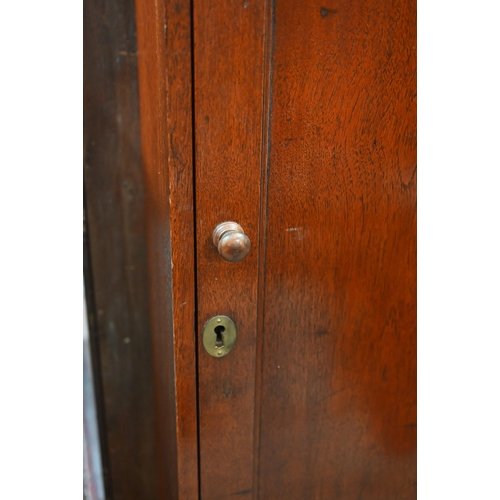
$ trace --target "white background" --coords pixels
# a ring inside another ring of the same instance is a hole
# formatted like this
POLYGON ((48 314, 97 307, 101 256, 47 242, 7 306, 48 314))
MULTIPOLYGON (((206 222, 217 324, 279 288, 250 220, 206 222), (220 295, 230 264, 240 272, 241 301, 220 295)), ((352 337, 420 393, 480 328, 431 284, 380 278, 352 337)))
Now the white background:
MULTIPOLYGON (((500 499, 500 405, 500 271, 500 201, 499 184, 500 158, 500 48, 499 9, 495 1, 418 1, 418 156, 419 164, 418 187, 418 452, 419 500, 500 499)), ((0 17, 1 58, 0 103, 0 497, 9 500, 30 499, 70 500, 82 497, 82 3, 63 1, 3 2, 0 17)))

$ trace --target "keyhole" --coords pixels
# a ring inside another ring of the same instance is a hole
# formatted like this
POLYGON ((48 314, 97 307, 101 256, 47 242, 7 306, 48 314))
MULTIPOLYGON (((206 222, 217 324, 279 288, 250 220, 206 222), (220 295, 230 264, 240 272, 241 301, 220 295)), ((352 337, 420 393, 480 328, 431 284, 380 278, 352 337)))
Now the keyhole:
POLYGON ((225 330, 225 326, 219 325, 214 328, 214 330, 216 337, 215 346, 216 348, 220 348, 224 347, 224 343, 222 335, 225 330))

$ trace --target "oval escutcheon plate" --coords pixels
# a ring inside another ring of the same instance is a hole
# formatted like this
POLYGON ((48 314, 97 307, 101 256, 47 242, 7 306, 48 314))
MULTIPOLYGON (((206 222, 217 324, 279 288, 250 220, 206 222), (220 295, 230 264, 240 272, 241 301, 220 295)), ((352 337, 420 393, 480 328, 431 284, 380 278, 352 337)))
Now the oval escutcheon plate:
POLYGON ((202 339, 205 350, 212 356, 217 358, 226 356, 234 347, 236 340, 236 326, 232 319, 223 315, 219 315, 208 320, 203 329, 202 339))

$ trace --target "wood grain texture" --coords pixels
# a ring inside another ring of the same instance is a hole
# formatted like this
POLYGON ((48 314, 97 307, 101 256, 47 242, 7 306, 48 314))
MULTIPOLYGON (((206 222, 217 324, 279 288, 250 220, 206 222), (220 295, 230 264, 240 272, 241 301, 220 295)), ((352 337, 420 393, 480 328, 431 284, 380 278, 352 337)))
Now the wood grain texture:
POLYGON ((198 499, 198 455, 197 432, 195 304, 195 238, 194 229, 191 60, 191 22, 190 3, 186 0, 159 2, 152 0, 136 0, 139 55, 141 122, 147 208, 147 228, 152 331, 154 354, 159 449, 158 460, 161 499, 198 499))
POLYGON ((257 288, 258 282, 260 195, 262 151, 262 113, 263 101, 265 4, 257 2, 205 2, 194 2, 194 50, 196 187, 199 384, 200 470, 201 497, 205 500, 235 496, 249 498, 253 491, 253 472, 255 373, 257 322, 257 288), (219 359, 209 356, 202 347, 201 334, 206 321, 218 314, 228 315, 237 325, 237 342, 230 355, 219 359), (233 221, 241 225, 253 244, 250 254, 241 262, 227 262, 221 258, 211 240, 212 231, 220 222, 233 221))
POLYGON ((314 499, 415 499, 416 468, 416 272, 416 4, 412 1, 361 0, 355 3, 337 0, 318 5, 304 0, 277 0, 275 5, 267 233, 260 421, 259 498, 314 499))
POLYGON ((148 297, 142 165, 139 122, 138 83, 135 30, 134 0, 84 1, 84 173, 89 250, 86 271, 87 296, 89 300, 89 322, 96 374, 101 382, 101 429, 107 497, 116 500, 158 500, 154 422, 153 374, 151 364, 150 326, 148 316, 148 297))

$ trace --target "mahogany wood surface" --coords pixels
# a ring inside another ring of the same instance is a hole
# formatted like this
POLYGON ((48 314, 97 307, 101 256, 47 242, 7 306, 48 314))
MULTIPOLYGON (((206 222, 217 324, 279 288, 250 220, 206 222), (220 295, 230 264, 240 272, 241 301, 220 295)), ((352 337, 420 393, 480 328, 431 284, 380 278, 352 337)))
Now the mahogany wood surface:
POLYGON ((156 389, 160 498, 211 499, 235 497, 270 499, 343 499, 403 500, 415 498, 416 458, 416 2, 369 0, 315 4, 305 0, 221 2, 194 1, 192 14, 188 2, 137 0, 142 136, 146 183, 151 305, 156 389), (228 356, 217 360, 205 352, 200 338, 205 322, 217 313, 232 317, 238 328, 237 344, 228 356), (240 262, 226 262, 211 241, 213 227, 226 220, 239 223, 252 242, 252 252, 240 262), (196 424, 196 365, 198 370, 198 436, 196 424))
POLYGON ((134 0, 84 0, 84 177, 86 197, 85 278, 94 373, 97 389, 106 498, 117 500, 158 500, 155 442, 153 378, 149 318, 143 184, 140 132, 134 0))
POLYGON ((151 0, 136 0, 139 60, 141 120, 147 214, 147 232, 152 332, 156 387, 159 485, 161 499, 198 499, 198 467, 195 317, 195 252, 193 178, 191 40, 191 19, 190 2, 186 0, 159 2, 151 0))
POLYGON ((257 297, 259 262, 259 230, 261 195, 263 82, 265 2, 194 2, 193 10, 194 42, 194 87, 197 253, 198 334, 198 370, 200 453, 200 490, 202 499, 249 497, 253 490, 253 472, 256 339, 257 331, 257 297), (228 356, 219 359, 208 356, 201 341, 201 333, 205 322, 217 314, 228 315, 237 325, 237 344, 228 356), (212 241, 212 231, 220 223, 233 220, 242 226, 252 245, 251 253, 239 262, 228 262, 221 257, 212 241))
POLYGON ((280 0, 264 3, 194 2, 194 84, 197 251, 198 335, 206 320, 219 313, 232 317, 238 328, 238 343, 229 356, 218 360, 207 355, 199 341, 199 401, 201 498, 205 500, 235 496, 269 499, 415 499, 416 443, 416 10, 415 2, 368 0, 316 4, 303 0, 280 0), (252 242, 252 253, 240 263, 223 262, 211 242, 211 230, 225 219, 241 223, 252 242))
POLYGON ((335 0, 320 4, 303 0, 277 0, 274 10, 274 28, 267 233, 260 413, 260 447, 258 463, 258 499, 404 500, 416 498, 416 6, 414 0, 361 0, 354 2, 335 0))

